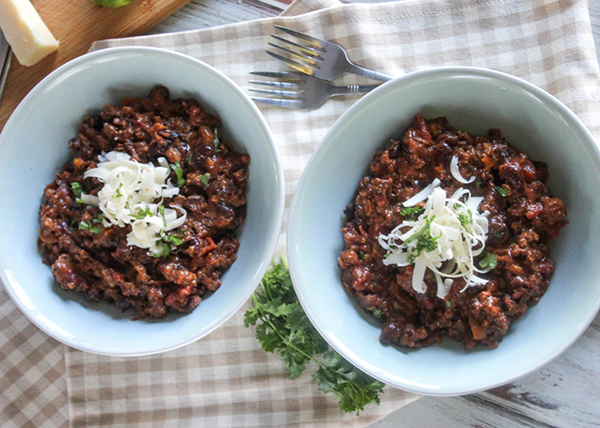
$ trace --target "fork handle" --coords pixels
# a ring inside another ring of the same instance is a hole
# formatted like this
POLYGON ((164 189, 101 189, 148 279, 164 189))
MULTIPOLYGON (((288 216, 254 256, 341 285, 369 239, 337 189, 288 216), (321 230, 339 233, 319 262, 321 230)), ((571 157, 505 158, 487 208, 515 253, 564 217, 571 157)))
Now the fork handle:
POLYGON ((342 86, 338 86, 330 85, 328 88, 328 92, 330 96, 342 95, 351 94, 364 94, 369 92, 381 85, 358 85, 342 86))
POLYGON ((385 82, 394 78, 388 75, 371 70, 354 64, 350 64, 351 68, 347 72, 358 75, 363 76, 369 79, 385 82))

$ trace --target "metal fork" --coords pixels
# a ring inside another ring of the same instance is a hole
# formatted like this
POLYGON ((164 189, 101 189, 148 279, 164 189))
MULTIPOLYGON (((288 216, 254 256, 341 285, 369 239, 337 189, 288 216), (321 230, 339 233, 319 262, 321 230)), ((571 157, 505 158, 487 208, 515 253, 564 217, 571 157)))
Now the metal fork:
POLYGON ((254 84, 282 88, 278 90, 256 89, 252 88, 248 89, 253 92, 277 96, 283 98, 273 98, 251 97, 255 101, 280 107, 309 110, 318 108, 324 104, 329 98, 339 95, 354 94, 364 94, 378 87, 380 85, 368 85, 336 86, 332 85, 326 81, 301 73, 295 72, 272 72, 254 71, 249 74, 260 76, 277 78, 279 81, 272 81, 250 80, 249 83, 254 84))
POLYGON ((296 38, 298 42, 292 41, 273 34, 270 36, 283 43, 290 45, 294 50, 269 42, 269 45, 286 53, 289 57, 267 50, 268 54, 281 61, 298 71, 325 80, 332 80, 346 73, 357 74, 374 80, 383 81, 391 81, 392 77, 354 64, 349 60, 345 50, 337 44, 316 38, 281 26, 275 25, 277 29, 296 38))

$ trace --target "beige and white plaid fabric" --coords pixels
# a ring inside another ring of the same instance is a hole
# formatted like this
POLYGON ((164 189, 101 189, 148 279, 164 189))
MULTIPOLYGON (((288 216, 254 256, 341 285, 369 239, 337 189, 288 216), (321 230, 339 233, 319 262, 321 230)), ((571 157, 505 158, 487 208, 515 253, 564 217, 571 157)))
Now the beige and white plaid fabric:
MULTIPOLYGON (((0 424, 4 427, 107 426, 258 427, 281 426, 366 426, 418 397, 387 388, 380 407, 371 406, 359 417, 341 414, 332 398, 319 392, 308 375, 289 381, 277 356, 262 352, 251 331, 242 326, 244 308, 222 327, 205 338, 182 349, 155 356, 125 359, 96 356, 64 347, 37 330, 16 309, 0 289, 0 424)), ((324 0, 297 0, 282 17, 183 33, 99 42, 93 49, 122 45, 151 45, 186 53, 214 66, 246 89, 250 70, 275 70, 284 68, 263 52, 274 24, 280 24, 342 44, 356 63, 392 75, 401 75, 415 70, 444 65, 468 65, 490 68, 519 76, 543 88, 562 100, 582 119, 597 139, 600 135, 600 80, 586 0, 409 0, 394 3, 342 5, 324 0)), ((284 165, 288 206, 306 162, 325 133, 355 99, 351 98, 330 101, 317 111, 304 112, 261 107, 275 137, 284 165)), ((357 78, 347 77, 341 81, 358 82, 357 78)), ((283 235, 278 251, 283 251, 283 235)))

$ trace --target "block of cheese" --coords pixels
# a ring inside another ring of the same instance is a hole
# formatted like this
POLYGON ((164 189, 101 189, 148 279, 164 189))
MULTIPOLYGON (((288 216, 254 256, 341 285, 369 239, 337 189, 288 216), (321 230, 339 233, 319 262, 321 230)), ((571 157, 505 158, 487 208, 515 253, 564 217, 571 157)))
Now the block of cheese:
POLYGON ((0 0, 0 26, 18 61, 25 66, 31 66, 58 48, 59 43, 54 37, 29 0, 0 0))

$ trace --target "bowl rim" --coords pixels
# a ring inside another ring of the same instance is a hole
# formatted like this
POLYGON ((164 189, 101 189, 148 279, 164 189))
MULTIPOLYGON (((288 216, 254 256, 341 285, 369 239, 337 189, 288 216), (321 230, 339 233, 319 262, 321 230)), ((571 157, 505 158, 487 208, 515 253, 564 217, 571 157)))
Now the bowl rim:
POLYGON ((529 93, 544 101, 545 105, 550 105, 574 124, 576 129, 585 140, 591 142, 590 147, 596 156, 596 166, 600 165, 600 148, 592 134, 578 117, 563 103, 548 92, 521 78, 502 72, 481 67, 461 66, 439 66, 411 72, 386 82, 359 100, 340 116, 318 144, 302 173, 291 203, 286 235, 286 250, 291 278, 298 298, 305 312, 313 325, 332 348, 360 370, 383 383, 406 391, 429 396, 456 396, 470 394, 494 388, 515 381, 538 369, 553 360, 574 344, 587 329, 600 310, 600 299, 596 302, 594 310, 580 323, 574 335, 554 352, 544 357, 541 361, 515 373, 501 381, 488 383, 468 389, 455 388, 451 390, 437 391, 416 386, 410 383, 397 382, 386 377, 386 372, 375 373, 347 347, 337 347, 334 338, 327 330, 315 322, 315 315, 304 298, 300 287, 296 285, 300 279, 293 272, 302 268, 297 264, 298 246, 294 244, 292 230, 298 220, 297 201, 319 153, 325 145, 333 144, 329 140, 332 133, 357 117, 373 98, 376 98, 391 85, 398 85, 402 82, 437 75, 444 76, 477 78, 483 77, 505 82, 529 93))
POLYGON ((99 355, 123 357, 134 357, 158 354, 181 348, 206 336, 221 326, 237 313, 248 300, 257 287, 268 268, 279 238, 282 223, 285 204, 285 178, 280 156, 271 131, 263 115, 255 104, 231 78, 207 63, 188 55, 166 49, 142 46, 121 46, 107 48, 84 54, 62 65, 43 78, 21 101, 9 118, 0 134, 0 147, 2 147, 6 134, 5 130, 11 128, 18 117, 35 96, 39 92, 74 68, 100 57, 118 56, 130 54, 168 56, 179 61, 183 61, 208 73, 213 75, 231 87, 250 108, 259 124, 264 130, 267 137, 267 143, 272 152, 276 170, 277 194, 276 210, 272 236, 265 246, 270 260, 263 260, 257 271, 256 279, 230 311, 225 313, 208 329, 200 333, 192 334, 187 338, 166 346, 158 346, 152 349, 148 347, 142 351, 130 352, 120 352, 110 348, 89 346, 80 344, 77 340, 60 334, 37 320, 18 296, 5 272, 6 268, 0 259, 0 281, 12 301, 23 315, 27 317, 35 326, 53 338, 66 345, 79 350, 99 355))

